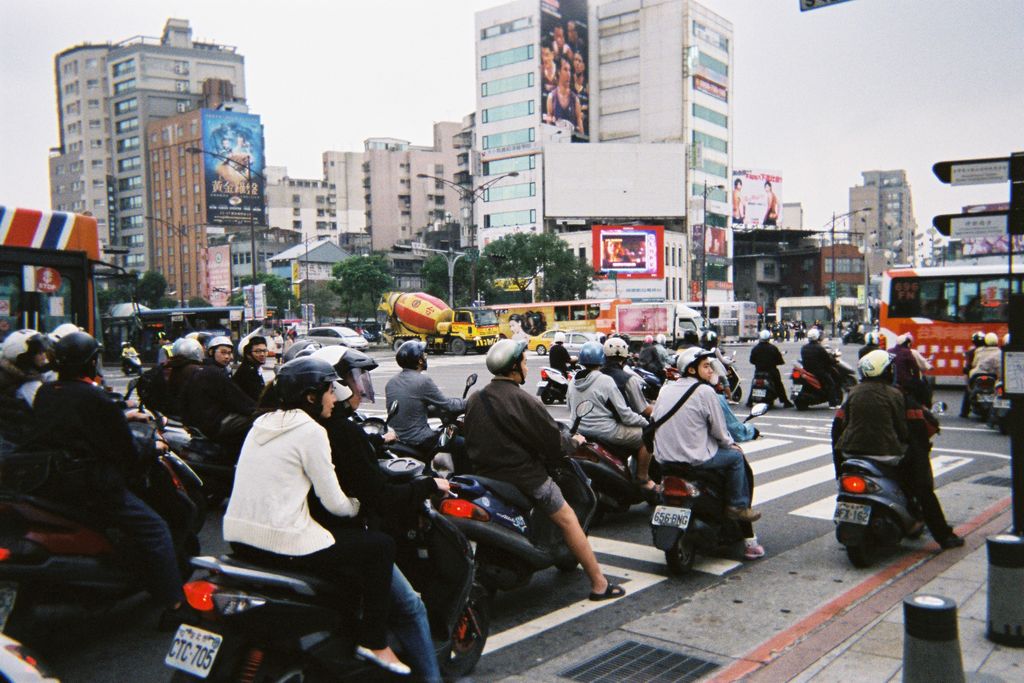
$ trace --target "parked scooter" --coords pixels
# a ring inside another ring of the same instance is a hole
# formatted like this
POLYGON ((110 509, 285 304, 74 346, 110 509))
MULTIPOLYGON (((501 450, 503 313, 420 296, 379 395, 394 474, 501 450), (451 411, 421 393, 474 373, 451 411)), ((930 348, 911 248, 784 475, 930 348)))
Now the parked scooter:
POLYGON ((552 367, 542 367, 540 371, 540 378, 536 384, 537 394, 545 405, 550 405, 556 403, 565 403, 567 394, 568 385, 571 380, 573 375, 572 370, 567 376, 552 367))
MULTIPOLYGON (((459 475, 452 478, 454 497, 441 502, 440 510, 476 545, 477 576, 480 583, 490 591, 507 590, 525 586, 535 572, 554 566, 568 572, 577 566, 577 560, 566 544, 560 531, 545 513, 533 507, 532 502, 512 484, 478 475, 459 475)), ((597 508, 597 498, 578 462, 571 458, 563 458, 562 465, 550 474, 577 516, 585 533, 589 530, 597 508)), ((570 433, 575 434, 583 417, 594 408, 589 400, 579 404, 570 433)))
MULTIPOLYGON (((870 566, 876 557, 879 546, 898 545, 903 538, 917 538, 923 533, 924 523, 920 509, 901 487, 897 468, 902 456, 879 456, 859 454, 840 463, 837 501, 834 517, 837 539, 845 548, 852 565, 863 568, 870 566)), ((945 411, 946 405, 940 402, 933 405, 931 409, 937 416, 945 411)))
MULTIPOLYGON (((0 495, 0 545, 7 553, 0 565, 0 630, 17 633, 22 637, 31 633, 34 606, 49 604, 87 604, 119 600, 144 589, 138 570, 130 566, 117 546, 116 536, 67 501, 88 497, 84 474, 92 465, 62 450, 6 453, 0 471, 5 488, 0 495)), ((149 463, 143 483, 134 491, 167 521, 182 571, 187 571, 189 558, 199 553, 198 534, 205 520, 206 508, 200 480, 183 461, 172 453, 157 453, 153 447, 153 427, 134 421, 130 423, 137 446, 149 463)))
MULTIPOLYGON (((704 470, 682 463, 661 463, 663 493, 660 504, 654 510, 651 521, 653 545, 665 553, 667 567, 675 575, 685 574, 691 570, 698 552, 711 552, 722 545, 737 542, 745 538, 739 522, 726 517, 725 475, 719 470, 704 470)), ((757 402, 744 422, 765 414, 768 408, 767 404, 757 402)), ((745 462, 748 481, 753 492, 753 474, 749 464, 745 462)))
MULTIPOLYGON (((196 615, 178 628, 164 662, 176 670, 174 680, 259 681, 307 680, 360 681, 385 679, 383 670, 354 658, 358 600, 348 603, 336 584, 301 573, 271 569, 229 556, 195 558, 192 565, 209 575, 185 585, 186 596, 196 615)), ((427 500, 409 527, 396 534, 396 563, 425 603, 443 676, 454 679, 470 674, 483 652, 489 631, 489 595, 475 583, 473 549, 462 533, 427 500)), ((424 475, 424 463, 408 458, 381 460, 382 471, 401 482, 424 475)))
POLYGON ((1000 381, 996 383, 995 394, 992 405, 990 409, 987 423, 989 427, 997 428, 1002 435, 1007 435, 1009 430, 1010 399, 1004 395, 1004 383, 1000 381))

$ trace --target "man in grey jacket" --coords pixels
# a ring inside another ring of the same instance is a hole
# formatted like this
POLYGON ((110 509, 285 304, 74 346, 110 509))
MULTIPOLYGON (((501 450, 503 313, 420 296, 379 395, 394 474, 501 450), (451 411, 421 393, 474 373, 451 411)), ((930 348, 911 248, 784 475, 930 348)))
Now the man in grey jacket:
POLYGON ((575 415, 577 407, 582 401, 591 401, 595 407, 583 418, 578 431, 589 439, 608 445, 626 448, 637 453, 637 478, 645 488, 655 490, 656 486, 649 480, 648 471, 651 455, 643 445, 642 432, 648 421, 644 416, 633 411, 626 402, 614 379, 600 370, 605 361, 605 352, 599 342, 587 342, 580 351, 578 362, 586 368, 576 374, 568 389, 567 398, 571 415, 575 415))
POLYGON ((711 363, 714 352, 694 347, 681 352, 676 364, 683 376, 680 380, 666 384, 662 389, 651 418, 656 421, 671 410, 692 386, 699 385, 684 405, 659 427, 655 439, 654 455, 659 463, 686 463, 698 468, 722 470, 726 477, 726 491, 728 502, 725 511, 727 516, 745 522, 753 522, 760 518, 760 514, 752 510, 743 452, 730 436, 717 394, 709 383, 714 374, 711 363))
MULTIPOLYGON (((466 401, 461 398, 447 398, 424 372, 427 368, 426 344, 420 341, 410 340, 401 345, 396 354, 396 361, 403 370, 388 381, 385 388, 386 406, 390 407, 394 402, 398 401, 398 412, 388 420, 389 427, 395 431, 400 442, 413 447, 422 452, 425 458, 429 458, 436 445, 438 434, 428 425, 429 409, 459 414, 465 411, 466 401)), ((466 473, 468 464, 463 437, 457 437, 451 443, 452 455, 456 473, 466 473)))

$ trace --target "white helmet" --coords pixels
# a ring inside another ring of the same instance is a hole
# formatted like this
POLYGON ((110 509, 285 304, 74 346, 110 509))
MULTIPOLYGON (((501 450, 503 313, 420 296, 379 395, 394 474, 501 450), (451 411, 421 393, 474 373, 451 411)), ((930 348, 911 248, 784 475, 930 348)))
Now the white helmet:
POLYGON ((985 345, 988 346, 993 347, 997 346, 999 342, 999 338, 997 334, 993 332, 990 332, 985 335, 985 345))
POLYGON ((660 333, 656 336, 655 340, 657 344, 664 345, 666 342, 666 336, 660 333))
POLYGON ((50 339, 54 342, 58 341, 64 336, 73 332, 80 331, 81 328, 72 323, 63 323, 55 328, 49 335, 50 339))
POLYGON ((807 333, 807 339, 811 341, 815 341, 819 340, 821 335, 820 331, 816 328, 811 328, 807 333))
POLYGON ((621 337, 610 337, 604 344, 604 350, 606 357, 613 357, 626 358, 629 354, 628 344, 621 337))
POLYGON ((14 363, 25 354, 35 355, 45 350, 46 346, 42 335, 34 329, 22 329, 9 334, 4 340, 2 349, 4 359, 14 363))
POLYGON ((767 341, 771 339, 771 332, 766 329, 759 331, 759 339, 763 341, 767 341))
POLYGON ((554 334, 553 341, 555 343, 564 343, 566 340, 566 336, 564 332, 557 332, 554 334))
POLYGON ((171 357, 182 357, 201 362, 203 358, 203 350, 199 342, 194 339, 186 338, 180 338, 173 343, 171 357))
POLYGON ((1003 336, 1002 341, 1002 345, 1005 346, 1009 344, 1010 342, 1010 333, 1007 333, 1003 336))
POLYGON ((868 378, 876 378, 882 375, 892 362, 892 356, 885 350, 877 349, 868 353, 860 359, 858 366, 863 377, 868 378))
POLYGON ((234 346, 229 337, 222 335, 218 335, 210 338, 206 345, 206 352, 212 355, 212 353, 217 347, 224 346, 228 347, 234 353, 234 346))
POLYGON ((696 363, 702 358, 711 357, 715 355, 713 351, 706 350, 700 347, 688 347, 677 355, 676 364, 678 370, 685 375, 687 368, 696 363))

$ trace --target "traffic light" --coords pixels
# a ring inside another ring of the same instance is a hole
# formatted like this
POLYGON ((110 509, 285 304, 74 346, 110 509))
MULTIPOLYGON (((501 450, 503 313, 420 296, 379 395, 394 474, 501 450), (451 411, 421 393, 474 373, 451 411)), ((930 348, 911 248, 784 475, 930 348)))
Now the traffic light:
POLYGON ((833 280, 834 281, 829 281, 828 286, 828 294, 830 298, 835 299, 837 296, 837 282, 833 280))

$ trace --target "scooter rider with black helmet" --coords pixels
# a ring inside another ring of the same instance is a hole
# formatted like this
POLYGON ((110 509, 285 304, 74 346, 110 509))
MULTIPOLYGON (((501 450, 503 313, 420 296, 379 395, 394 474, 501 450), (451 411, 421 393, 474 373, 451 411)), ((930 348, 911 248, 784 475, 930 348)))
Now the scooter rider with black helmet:
MULTIPOLYGON (((397 401, 399 411, 388 419, 389 426, 397 433, 400 442, 410 446, 421 452, 426 460, 436 447, 438 435, 428 422, 430 408, 456 414, 464 413, 467 402, 461 398, 447 398, 425 372, 427 368, 426 343, 416 340, 410 340, 401 345, 396 354, 396 361, 403 370, 388 381, 385 388, 386 405, 390 406, 397 401)), ((456 473, 468 472, 464 438, 458 437, 451 442, 452 455, 456 473)))
POLYGON ((470 396, 465 417, 465 432, 468 451, 476 473, 514 485, 558 526, 568 546, 582 566, 591 584, 590 600, 597 601, 620 597, 626 593, 622 587, 611 583, 604 575, 575 513, 565 500, 560 489, 548 474, 545 463, 557 461, 586 439, 580 435, 564 438, 560 427, 540 402, 519 388, 527 378, 526 342, 502 338, 487 353, 486 366, 494 377, 488 385, 470 396))
POLYGON ((251 398, 254 402, 258 402, 260 396, 265 386, 265 382, 261 370, 266 360, 268 352, 267 340, 264 336, 255 335, 248 338, 244 345, 239 348, 242 360, 232 376, 234 383, 240 387, 245 394, 251 398))
POLYGON ((143 468, 124 412, 96 382, 100 346, 92 336, 77 330, 62 337, 54 346, 59 379, 40 387, 34 402, 35 435, 31 443, 79 451, 94 465, 87 475, 88 499, 70 501, 62 494, 62 503, 82 506, 119 530, 129 555, 137 558, 150 593, 162 607, 171 608, 178 606, 183 599, 182 584, 170 531, 165 521, 129 488, 143 468))
POLYGON ((202 367, 191 376, 182 392, 182 420, 186 425, 197 428, 207 437, 214 440, 229 453, 238 453, 247 431, 251 425, 256 402, 242 391, 231 379, 226 371, 233 355, 233 345, 227 336, 215 336, 208 341, 206 350, 207 356, 202 367))

